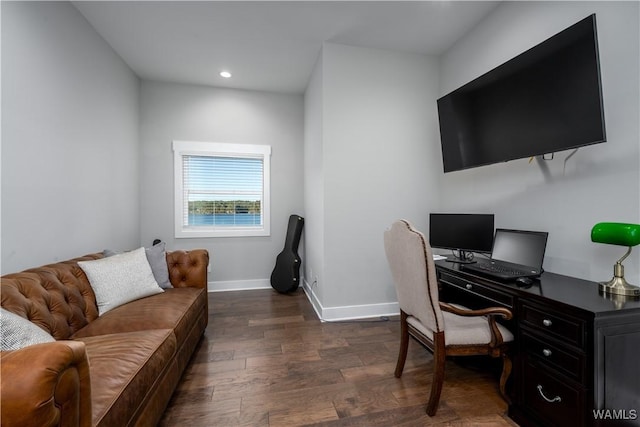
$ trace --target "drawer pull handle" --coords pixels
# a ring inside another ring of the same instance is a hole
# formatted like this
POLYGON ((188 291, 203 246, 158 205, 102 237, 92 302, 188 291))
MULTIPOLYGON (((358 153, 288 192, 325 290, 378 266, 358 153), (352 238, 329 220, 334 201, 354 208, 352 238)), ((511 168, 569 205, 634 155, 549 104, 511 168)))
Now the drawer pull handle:
POLYGON ((470 283, 466 284, 466 288, 467 290, 471 290, 473 288, 472 284, 468 284, 470 283))
POLYGON ((542 398, 549 403, 552 403, 561 402, 561 397, 559 396, 555 396, 554 398, 550 399, 547 397, 545 395, 542 390, 543 386, 539 384, 537 387, 539 393, 542 398))
POLYGON ((544 319, 543 322, 542 322, 544 326, 548 327, 552 326, 553 323, 552 322, 550 319, 544 319))
POLYGON ((549 357, 552 355, 552 351, 549 349, 543 349, 542 352, 544 356, 549 357))

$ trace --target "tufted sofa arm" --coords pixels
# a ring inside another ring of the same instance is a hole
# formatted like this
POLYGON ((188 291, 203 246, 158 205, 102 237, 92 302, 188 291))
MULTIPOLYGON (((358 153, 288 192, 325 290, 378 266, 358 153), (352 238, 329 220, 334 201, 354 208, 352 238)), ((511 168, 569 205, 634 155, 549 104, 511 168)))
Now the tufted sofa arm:
POLYGON ((49 343, 33 345, 19 350, 2 352, 0 364, 2 383, 1 393, 2 397, 1 426, 6 427, 91 426, 91 393, 89 367, 84 343, 79 341, 57 341, 49 343))
POLYGON ((184 287, 194 287, 207 289, 207 273, 209 262, 209 255, 207 250, 203 249, 195 249, 188 251, 177 250, 170 252, 166 255, 170 280, 172 285, 177 288, 184 287))

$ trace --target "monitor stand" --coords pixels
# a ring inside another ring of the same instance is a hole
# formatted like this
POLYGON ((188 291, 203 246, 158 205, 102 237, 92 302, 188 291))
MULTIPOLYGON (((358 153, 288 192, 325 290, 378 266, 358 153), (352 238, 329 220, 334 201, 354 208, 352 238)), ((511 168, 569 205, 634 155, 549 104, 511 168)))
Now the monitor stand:
POLYGON ((455 256, 447 257, 446 260, 448 262, 462 264, 472 264, 477 262, 473 259, 473 255, 471 252, 459 251, 459 256, 455 256))

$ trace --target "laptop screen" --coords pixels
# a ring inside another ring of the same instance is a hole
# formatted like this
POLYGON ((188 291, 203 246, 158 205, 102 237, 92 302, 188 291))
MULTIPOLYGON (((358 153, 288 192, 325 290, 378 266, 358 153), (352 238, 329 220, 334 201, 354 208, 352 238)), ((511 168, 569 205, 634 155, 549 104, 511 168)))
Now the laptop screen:
POLYGON ((496 229, 491 259, 523 265, 541 269, 542 267, 548 234, 547 232, 537 232, 529 231, 500 229, 496 229))

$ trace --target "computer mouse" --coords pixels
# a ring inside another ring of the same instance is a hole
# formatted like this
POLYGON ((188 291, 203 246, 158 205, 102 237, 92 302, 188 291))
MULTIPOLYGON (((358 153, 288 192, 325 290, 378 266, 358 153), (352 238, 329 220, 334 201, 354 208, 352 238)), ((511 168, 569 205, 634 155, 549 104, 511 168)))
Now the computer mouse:
POLYGON ((528 287, 532 285, 533 284, 533 280, 531 278, 527 277, 520 277, 515 280, 517 286, 520 287, 528 287))

